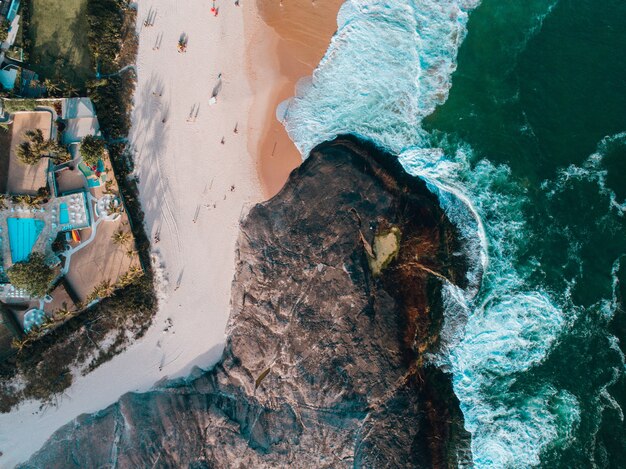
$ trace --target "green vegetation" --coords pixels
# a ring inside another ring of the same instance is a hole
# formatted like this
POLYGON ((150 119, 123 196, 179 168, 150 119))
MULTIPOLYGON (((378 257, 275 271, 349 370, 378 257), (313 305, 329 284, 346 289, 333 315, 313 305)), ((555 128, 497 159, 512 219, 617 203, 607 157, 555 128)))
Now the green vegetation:
POLYGON ((3 108, 5 112, 11 114, 20 111, 33 111, 38 104, 36 100, 32 99, 3 99, 3 108))
POLYGON ((13 203, 20 204, 28 208, 33 209, 40 208, 42 204, 47 200, 48 194, 42 194, 35 196, 26 195, 12 196, 11 198, 13 203))
POLYGON ((90 166, 95 166, 99 160, 103 158, 105 146, 104 145, 104 140, 91 135, 84 137, 80 145, 80 152, 85 163, 90 166))
POLYGON ((55 107, 55 100, 46 100, 24 99, 3 99, 2 102, 3 108, 5 112, 11 114, 20 111, 33 111, 37 107, 44 106, 51 107, 55 107))
POLYGON ((120 230, 116 231, 111 237, 114 244, 119 245, 124 245, 131 241, 132 237, 130 232, 124 231, 120 229, 120 230))
POLYGON ((46 263, 43 254, 34 252, 30 255, 27 261, 16 263, 7 270, 7 275, 10 281, 14 286, 25 290, 31 295, 35 297, 43 297, 46 293, 55 275, 54 271, 46 263))
POLYGON ((1 20, 0 18, 0 42, 4 42, 7 38, 9 33, 10 23, 6 18, 2 18, 1 20))
POLYGON ((151 323, 156 306, 151 277, 138 275, 122 290, 118 290, 81 314, 75 315, 73 311, 45 323, 48 331, 44 334, 42 329, 37 329, 20 343, 16 342, 17 354, 0 363, 0 412, 7 412, 23 399, 33 398, 43 400, 43 405, 54 403, 54 399, 69 387, 72 382, 71 369, 77 369, 86 374, 124 350, 127 343, 143 336, 151 323), (109 338, 103 346, 104 338, 109 338))
POLYGON ((89 51, 87 46, 88 42, 89 24, 87 20, 87 6, 88 0, 31 0, 29 7, 30 21, 28 34, 29 38, 30 58, 29 66, 42 77, 52 80, 62 88, 66 88, 70 85, 79 89, 84 88, 86 82, 93 74, 89 51))
POLYGON ((90 27, 89 40, 89 46, 92 56, 92 61, 97 64, 100 73, 108 77, 98 80, 91 80, 87 85, 88 94, 94 102, 98 110, 98 116, 102 131, 106 138, 115 139, 126 137, 130 126, 130 113, 135 82, 132 68, 118 75, 121 69, 134 63, 138 44, 135 29, 136 12, 128 7, 128 3, 124 0, 88 0, 88 15, 90 27))
MULTIPOLYGON (((108 153, 119 188, 119 196, 122 201, 130 219, 130 228, 134 236, 136 251, 128 249, 129 255, 137 255, 143 268, 133 267, 113 285, 100 284, 91 295, 102 299, 87 309, 77 304, 79 312, 67 312, 54 317, 54 326, 47 329, 45 334, 38 328, 24 343, 16 344, 18 352, 0 363, 0 412, 6 412, 23 399, 33 398, 42 400, 43 405, 54 403, 55 398, 72 384, 72 369, 86 374, 123 351, 127 344, 143 336, 151 324, 157 307, 150 260, 150 242, 143 228, 143 214, 139 201, 136 179, 130 177, 132 161, 125 143, 108 143, 108 153)), ((70 6, 86 3, 90 29, 88 40, 92 68, 89 76, 95 77, 95 63, 103 75, 114 74, 125 66, 134 63, 137 46, 135 27, 136 12, 129 8, 125 0, 68 0, 70 6)), ((85 82, 87 93, 95 103, 104 138, 113 139, 127 137, 130 125, 130 114, 135 83, 133 73, 131 68, 122 74, 85 82)), ((59 81, 56 76, 42 74, 43 78, 53 77, 44 83, 52 96, 59 81)), ((36 5, 55 3, 61 4, 60 0, 34 0, 22 10, 36 9, 36 5)), ((71 27, 65 26, 61 36, 74 34, 71 27)), ((69 5, 64 1, 59 8, 50 11, 61 11, 69 5)), ((78 48, 82 48, 87 41, 81 41, 78 48)), ((30 17, 29 13, 25 19, 27 25, 30 17)))
POLYGON ((15 151, 20 161, 28 165, 35 165, 39 163, 43 157, 48 157, 60 162, 64 162, 69 160, 70 156, 66 149, 53 140, 45 140, 40 129, 26 131, 25 135, 28 139, 19 145, 15 151))

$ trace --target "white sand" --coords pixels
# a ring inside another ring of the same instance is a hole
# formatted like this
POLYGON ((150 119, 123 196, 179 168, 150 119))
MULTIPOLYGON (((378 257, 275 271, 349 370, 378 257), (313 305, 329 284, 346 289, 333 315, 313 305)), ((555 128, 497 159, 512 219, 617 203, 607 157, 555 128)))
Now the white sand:
MULTIPOLYGON (((209 0, 139 0, 140 49, 137 64, 138 78, 131 140, 135 149, 136 173, 139 177, 147 231, 153 235, 160 230, 160 242, 153 247, 163 266, 162 301, 154 324, 145 337, 122 354, 85 377, 78 377, 56 407, 37 413, 39 403, 27 403, 11 413, 0 415, 0 467, 10 467, 35 452, 56 429, 82 413, 98 411, 112 403, 124 392, 148 390, 159 378, 186 376, 194 365, 208 367, 220 358, 225 338, 224 332, 229 313, 230 287, 234 271, 234 252, 240 216, 261 199, 255 168, 257 159, 247 151, 258 147, 250 142, 247 127, 253 95, 246 74, 246 65, 243 8, 255 9, 244 0, 241 7, 235 7, 232 1, 218 1, 219 17, 212 17, 209 0), (215 105, 208 104, 218 73, 222 73, 223 85, 215 105), (180 33, 188 34, 188 49, 184 55, 176 51, 180 33), (153 27, 145 28, 143 22, 151 9, 157 12, 153 27), (193 104, 200 107, 196 122, 186 122, 193 104), (153 46, 162 33, 161 49, 153 51, 153 46), (169 318, 173 326, 165 333, 169 318), (234 135, 233 128, 237 122, 239 131, 234 135)), ((269 99, 257 95, 256 111, 269 99)), ((258 70, 257 79, 264 79, 263 70, 258 70)), ((255 139, 260 137, 258 128, 253 133, 255 139)))

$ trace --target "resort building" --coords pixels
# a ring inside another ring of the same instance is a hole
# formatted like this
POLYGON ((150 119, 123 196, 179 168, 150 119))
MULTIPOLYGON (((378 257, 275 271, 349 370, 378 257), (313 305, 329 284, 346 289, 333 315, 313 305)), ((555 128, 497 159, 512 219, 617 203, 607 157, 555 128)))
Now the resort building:
POLYGON ((49 319, 54 319, 58 312, 75 311, 99 299, 94 293, 99 285, 114 286, 130 272, 140 270, 139 262, 132 248, 134 242, 128 226, 129 221, 124 209, 108 158, 104 156, 94 167, 85 163, 80 154, 80 141, 87 135, 99 136, 99 127, 93 104, 88 98, 69 98, 54 101, 52 108, 48 99, 33 111, 16 112, 9 117, 10 137, 0 141, 0 312, 3 318, 0 322, 0 357, 4 352, 7 334, 17 338, 49 319), (27 292, 12 285, 6 273, 14 264, 27 261, 33 252, 41 254, 56 276, 44 298, 33 298, 27 292), (19 159, 17 147, 27 140, 26 131, 39 129, 45 140, 57 139, 67 144, 71 159, 61 164, 43 156, 37 164, 27 165, 19 159), (114 238, 121 232, 126 234, 123 241, 114 238), (63 129, 60 136, 56 136, 57 128, 63 129))
POLYGON ((99 124, 92 101, 88 98, 71 98, 63 100, 61 118, 66 124, 62 138, 63 143, 68 145, 78 143, 87 135, 100 135, 100 129, 99 124))

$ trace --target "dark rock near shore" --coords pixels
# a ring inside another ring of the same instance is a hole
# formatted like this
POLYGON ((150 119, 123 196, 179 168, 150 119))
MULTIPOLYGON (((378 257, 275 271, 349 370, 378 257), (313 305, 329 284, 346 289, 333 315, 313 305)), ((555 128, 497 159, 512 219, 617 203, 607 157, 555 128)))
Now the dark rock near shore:
POLYGON ((406 175, 393 156, 348 136, 317 146, 276 197, 253 208, 241 227, 227 343, 222 359, 212 371, 141 394, 127 393, 117 403, 96 414, 82 416, 59 430, 23 468, 58 468, 115 467, 119 468, 310 467, 454 467, 470 443, 448 376, 425 363, 424 354, 437 349, 442 320, 441 283, 448 281, 464 287, 467 268, 456 231, 422 181, 406 175), (378 277, 372 274, 367 260, 376 235, 395 227, 401 231, 399 251, 378 277))

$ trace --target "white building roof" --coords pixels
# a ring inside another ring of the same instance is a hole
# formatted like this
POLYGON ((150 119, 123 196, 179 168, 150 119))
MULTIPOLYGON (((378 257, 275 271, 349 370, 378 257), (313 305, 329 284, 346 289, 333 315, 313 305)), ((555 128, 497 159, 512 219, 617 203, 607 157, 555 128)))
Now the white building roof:
POLYGON ((97 117, 85 117, 81 118, 74 118, 66 120, 66 127, 63 133, 62 140, 63 144, 69 144, 75 142, 80 142, 85 136, 92 135, 98 136, 100 133, 99 123, 97 117))
POLYGON ((61 118, 64 119, 89 118, 95 118, 96 114, 91 98, 83 97, 81 98, 65 98, 62 102, 62 113, 61 118))

